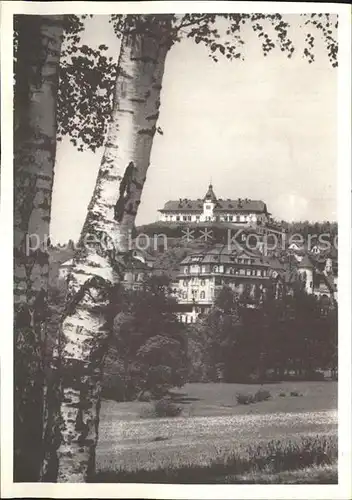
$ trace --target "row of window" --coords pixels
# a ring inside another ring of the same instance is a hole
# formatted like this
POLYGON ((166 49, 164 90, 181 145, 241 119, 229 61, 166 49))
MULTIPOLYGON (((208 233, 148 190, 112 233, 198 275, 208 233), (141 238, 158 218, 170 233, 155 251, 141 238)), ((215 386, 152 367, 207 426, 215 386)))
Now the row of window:
POLYGON ((196 321, 196 320, 197 319, 192 316, 185 315, 181 315, 181 321, 184 323, 192 323, 196 321))
MULTIPOLYGON (((197 290, 193 290, 195 291, 192 291, 192 295, 194 299, 196 299, 198 295, 198 291, 197 290)), ((200 294, 200 299, 204 299, 206 298, 205 291, 201 291, 200 294)), ((187 298, 187 293, 185 290, 182 294, 182 299, 186 300, 187 298)))
MULTIPOLYGON (((226 274, 248 276, 266 277, 267 275, 267 270, 255 269, 243 269, 229 268, 226 270, 226 274)), ((213 273, 217 273, 224 274, 224 267, 222 266, 215 266, 211 269, 213 273)), ((205 280, 201 280, 201 286, 205 286, 205 280)), ((187 280, 184 280, 184 286, 187 286, 187 280)), ((185 268, 185 274, 189 274, 186 271, 187 268, 185 268)), ((202 269, 202 272, 205 273, 206 271, 202 269)))
MULTIPOLYGON (((184 274, 195 273, 193 272, 198 273, 200 272, 205 273, 207 272, 207 268, 205 265, 201 266, 192 264, 190 267, 186 266, 184 268, 184 274)), ((238 258, 230 257, 231 261, 235 263, 241 264, 254 265, 255 263, 255 259, 245 258, 238 258)), ((224 266, 222 265, 214 265, 212 268, 212 272, 224 272, 224 266)), ((232 274, 234 269, 230 267, 226 269, 226 273, 228 273, 232 274)), ((198 261, 202 259, 201 257, 196 259, 199 260, 198 261)), ((217 259, 217 256, 213 257, 217 259)))
MULTIPOLYGON (((229 215, 225 216, 220 216, 216 217, 221 221, 228 222, 248 222, 252 220, 257 220, 251 215, 238 215, 234 216, 232 215, 229 215)), ((189 215, 175 215, 177 216, 169 215, 165 215, 165 220, 168 221, 170 217, 170 221, 171 221, 175 218, 176 221, 191 221, 193 216, 189 215)), ((212 216, 206 216, 205 219, 207 221, 211 221, 215 218, 212 216)), ((196 215, 195 218, 196 221, 200 221, 200 215, 196 215)))

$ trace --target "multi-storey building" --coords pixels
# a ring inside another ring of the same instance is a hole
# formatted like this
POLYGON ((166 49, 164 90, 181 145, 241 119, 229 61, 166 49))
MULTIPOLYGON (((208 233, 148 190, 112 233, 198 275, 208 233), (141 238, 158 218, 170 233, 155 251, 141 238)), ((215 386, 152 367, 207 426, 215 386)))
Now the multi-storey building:
POLYGON ((331 304, 337 299, 337 287, 334 281, 331 270, 331 264, 328 260, 323 271, 317 269, 307 256, 299 265, 292 266, 289 262, 283 263, 276 258, 264 256, 259 252, 255 253, 240 247, 231 248, 227 245, 218 244, 207 250, 192 254, 183 259, 174 281, 174 290, 178 303, 178 313, 181 321, 187 323, 195 322, 199 316, 208 312, 214 303, 215 297, 223 286, 229 286, 245 304, 248 308, 258 306, 270 287, 278 298, 284 293, 290 295, 294 293, 294 289, 299 281, 303 283, 307 293, 324 299, 331 304))
POLYGON ((180 319, 184 322, 194 322, 199 315, 209 311, 219 290, 226 285, 233 289, 239 296, 245 299, 248 306, 252 305, 259 300, 262 292, 270 280, 270 266, 259 252, 255 253, 237 247, 232 248, 227 245, 217 244, 210 249, 190 255, 182 260, 176 279, 176 289, 180 319))
POLYGON ((159 210, 160 214, 160 220, 164 222, 169 222, 188 223, 193 222, 197 223, 206 222, 228 222, 241 225, 248 223, 253 224, 264 224, 269 222, 271 214, 268 212, 266 204, 260 200, 252 200, 247 198, 234 200, 217 198, 214 192, 212 184, 210 184, 208 190, 203 199, 192 200, 186 199, 173 200, 166 202, 163 208, 159 210))

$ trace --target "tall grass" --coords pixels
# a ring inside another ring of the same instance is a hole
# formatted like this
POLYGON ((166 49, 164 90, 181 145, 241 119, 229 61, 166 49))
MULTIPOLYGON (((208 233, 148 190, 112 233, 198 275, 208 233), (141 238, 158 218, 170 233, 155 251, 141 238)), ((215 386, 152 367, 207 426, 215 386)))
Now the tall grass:
POLYGON ((197 463, 197 456, 192 464, 175 467, 169 465, 151 470, 141 469, 127 472, 123 467, 113 471, 105 471, 98 473, 93 482, 138 482, 161 483, 210 483, 219 482, 227 476, 232 475, 231 482, 238 482, 238 476, 250 473, 258 473, 273 474, 316 466, 333 465, 337 459, 337 437, 329 435, 302 436, 298 441, 277 439, 263 443, 247 446, 241 451, 234 451, 223 455, 219 454, 207 464, 197 463))

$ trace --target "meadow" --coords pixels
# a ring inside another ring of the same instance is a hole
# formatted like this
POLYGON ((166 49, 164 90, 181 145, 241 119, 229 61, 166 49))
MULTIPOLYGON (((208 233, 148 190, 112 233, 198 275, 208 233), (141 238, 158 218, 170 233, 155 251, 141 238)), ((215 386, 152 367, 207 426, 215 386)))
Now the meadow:
POLYGON ((182 408, 180 416, 172 418, 142 418, 152 403, 144 402, 125 402, 104 401, 102 405, 96 463, 96 482, 167 482, 282 483, 337 482, 337 382, 283 382, 263 386, 271 395, 270 400, 246 405, 237 404, 237 393, 254 394, 261 386, 237 384, 186 384, 182 389, 172 391, 172 400, 182 408))

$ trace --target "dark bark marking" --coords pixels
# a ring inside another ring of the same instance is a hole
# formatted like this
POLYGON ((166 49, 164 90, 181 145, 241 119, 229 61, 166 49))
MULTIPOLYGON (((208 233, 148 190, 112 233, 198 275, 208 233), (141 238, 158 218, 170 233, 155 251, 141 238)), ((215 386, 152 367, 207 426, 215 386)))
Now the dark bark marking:
POLYGON ((139 61, 145 63, 149 63, 156 64, 158 63, 158 59, 152 58, 154 57, 146 56, 141 56, 139 57, 131 57, 131 60, 134 61, 139 61))
POLYGON ((133 162, 131 161, 128 166, 127 166, 120 184, 119 191, 119 197, 116 203, 114 210, 114 216, 116 221, 121 222, 125 209, 126 204, 130 197, 132 184, 134 184, 138 189, 139 183, 135 180, 136 175, 137 167, 135 167, 133 162))
POLYGON ((138 132, 139 135, 148 135, 152 137, 154 136, 156 131, 156 127, 154 125, 153 127, 146 129, 140 129, 138 132))
POLYGON ((130 100, 129 98, 130 102, 138 103, 142 104, 146 102, 146 99, 142 98, 130 98, 130 100))
POLYGON ((146 120, 150 121, 151 120, 157 120, 159 116, 159 112, 156 113, 152 115, 147 116, 146 119, 146 120))

